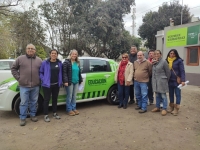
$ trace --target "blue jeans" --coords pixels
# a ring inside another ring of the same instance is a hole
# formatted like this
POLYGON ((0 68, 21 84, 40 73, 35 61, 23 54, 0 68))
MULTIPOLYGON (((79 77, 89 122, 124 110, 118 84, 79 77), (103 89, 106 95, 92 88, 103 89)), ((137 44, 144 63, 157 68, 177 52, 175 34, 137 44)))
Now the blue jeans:
POLYGON ((181 101, 181 89, 180 89, 177 87, 169 86, 169 93, 170 103, 174 103, 174 94, 175 92, 176 100, 176 104, 178 104, 179 105, 181 101))
POLYGON ((126 106, 128 102, 130 89, 130 86, 120 85, 118 81, 118 88, 119 98, 120 104, 118 105, 121 105, 122 107, 122 105, 126 106))
POLYGON ((159 93, 155 92, 156 94, 156 107, 159 108, 160 108, 160 102, 163 102, 163 109, 165 109, 166 111, 168 103, 167 98, 167 97, 166 93, 159 93))
POLYGON ((69 112, 73 110, 76 110, 76 97, 79 83, 78 85, 78 83, 74 84, 73 82, 70 86, 66 86, 67 97, 66 98, 66 111, 69 112))
POLYGON ((21 87, 20 85, 20 96, 21 100, 20 105, 20 116, 19 114, 20 119, 26 119, 27 117, 27 111, 29 107, 30 115, 31 116, 35 116, 37 111, 37 107, 36 109, 38 99, 39 91, 39 86, 35 87, 21 87))
POLYGON ((134 86, 136 98, 138 101, 138 106, 143 110, 147 110, 148 94, 148 84, 144 82, 140 82, 134 81, 134 86))

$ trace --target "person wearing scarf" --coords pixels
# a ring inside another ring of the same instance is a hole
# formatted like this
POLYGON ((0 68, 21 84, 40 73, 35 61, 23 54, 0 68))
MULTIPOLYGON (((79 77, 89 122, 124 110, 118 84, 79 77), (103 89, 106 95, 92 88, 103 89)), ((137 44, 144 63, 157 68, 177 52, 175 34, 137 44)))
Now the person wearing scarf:
POLYGON ((131 85, 133 84, 133 65, 129 60, 129 55, 127 53, 123 53, 125 54, 122 54, 122 60, 120 62, 118 67, 116 71, 115 78, 115 82, 116 82, 118 86, 119 100, 119 104, 118 108, 124 107, 122 108, 126 109, 127 107, 128 100, 129 96, 130 86, 131 85))
POLYGON ((166 60, 168 63, 169 67, 171 71, 171 75, 168 83, 169 87, 169 96, 170 100, 168 112, 176 116, 178 115, 178 112, 180 108, 181 98, 181 89, 180 89, 176 86, 178 86, 177 80, 177 76, 181 78, 181 83, 184 87, 185 83, 185 71, 183 61, 182 57, 181 59, 180 57, 177 50, 175 49, 171 49, 168 54, 166 60), (176 97, 176 104, 174 101, 174 93, 176 97))

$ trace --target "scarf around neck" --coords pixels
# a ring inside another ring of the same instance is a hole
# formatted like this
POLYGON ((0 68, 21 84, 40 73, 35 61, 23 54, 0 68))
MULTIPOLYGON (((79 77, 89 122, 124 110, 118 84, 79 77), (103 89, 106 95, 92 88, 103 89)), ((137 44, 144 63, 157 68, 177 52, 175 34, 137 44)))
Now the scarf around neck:
POLYGON ((118 75, 118 80, 120 84, 120 85, 124 85, 125 79, 125 70, 126 66, 128 63, 128 61, 121 61, 119 68, 118 75))
POLYGON ((172 68, 173 62, 176 58, 177 57, 172 58, 168 57, 167 59, 169 63, 169 65, 170 71, 172 68))

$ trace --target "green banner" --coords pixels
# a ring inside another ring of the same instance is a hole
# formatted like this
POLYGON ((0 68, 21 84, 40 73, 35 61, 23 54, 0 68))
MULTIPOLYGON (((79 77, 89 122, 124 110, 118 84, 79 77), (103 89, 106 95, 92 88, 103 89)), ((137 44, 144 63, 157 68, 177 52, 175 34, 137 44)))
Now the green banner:
POLYGON ((200 32, 200 25, 198 25, 194 26, 188 27, 187 40, 187 45, 191 45, 198 44, 198 36, 200 32))
POLYGON ((183 28, 182 28, 168 31, 166 37, 166 47, 170 47, 181 46, 185 46, 187 43, 187 27, 183 28))

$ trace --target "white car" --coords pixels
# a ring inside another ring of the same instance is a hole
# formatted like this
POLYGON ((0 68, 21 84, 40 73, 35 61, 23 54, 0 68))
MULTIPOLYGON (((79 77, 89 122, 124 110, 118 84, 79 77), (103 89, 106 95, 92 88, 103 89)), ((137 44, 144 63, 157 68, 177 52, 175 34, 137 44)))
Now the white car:
POLYGON ((11 69, 12 65, 15 60, 13 59, 0 59, 0 83, 5 80, 10 78, 13 77, 11 73, 11 69))
MULTIPOLYGON (((80 57, 80 65, 83 81, 78 90, 77 93, 76 97, 77 103, 105 99, 111 104, 117 104, 119 103, 117 86, 114 80, 116 70, 119 64, 114 61, 114 60, 102 58, 92 57, 80 57)), ((21 101, 20 96, 18 82, 13 78, 12 78, 0 83, 0 110, 6 111, 10 111, 14 110, 19 116, 19 106, 21 101)), ((58 105, 65 105, 66 103, 66 90, 64 86, 63 85, 60 89, 58 97, 58 105)), ((38 98, 37 112, 42 112, 42 108, 44 99, 43 92, 42 87, 38 98)), ((52 102, 50 100, 50 107, 52 102)))

